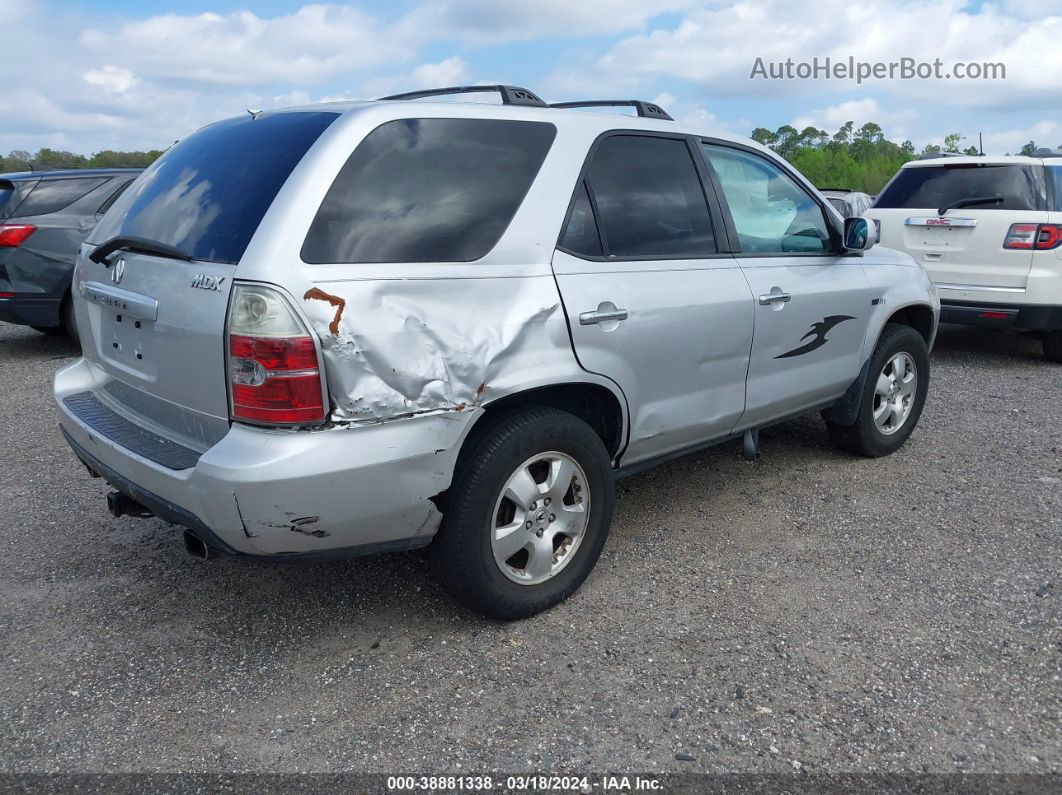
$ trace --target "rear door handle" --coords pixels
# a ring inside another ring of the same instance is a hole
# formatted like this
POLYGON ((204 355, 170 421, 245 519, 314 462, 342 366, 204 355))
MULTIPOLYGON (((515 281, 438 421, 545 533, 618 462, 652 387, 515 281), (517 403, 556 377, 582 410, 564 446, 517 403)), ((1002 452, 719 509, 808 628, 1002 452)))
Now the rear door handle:
POLYGON ((579 315, 579 319, 580 325, 595 325, 603 322, 616 321, 621 321, 628 318, 628 310, 618 308, 613 310, 584 312, 579 315))
POLYGON ((760 305, 769 305, 780 302, 785 303, 791 301, 792 295, 786 292, 772 292, 772 293, 760 295, 758 300, 760 305))

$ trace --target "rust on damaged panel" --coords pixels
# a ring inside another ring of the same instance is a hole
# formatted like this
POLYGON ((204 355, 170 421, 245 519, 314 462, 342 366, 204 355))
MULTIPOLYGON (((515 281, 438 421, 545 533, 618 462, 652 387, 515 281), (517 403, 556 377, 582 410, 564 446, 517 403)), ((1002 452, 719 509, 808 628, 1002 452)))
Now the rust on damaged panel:
POLYGON ((339 326, 346 303, 345 299, 325 292, 319 288, 313 287, 306 292, 303 297, 304 300, 322 300, 337 308, 333 320, 329 323, 328 327, 333 336, 339 335, 339 326))

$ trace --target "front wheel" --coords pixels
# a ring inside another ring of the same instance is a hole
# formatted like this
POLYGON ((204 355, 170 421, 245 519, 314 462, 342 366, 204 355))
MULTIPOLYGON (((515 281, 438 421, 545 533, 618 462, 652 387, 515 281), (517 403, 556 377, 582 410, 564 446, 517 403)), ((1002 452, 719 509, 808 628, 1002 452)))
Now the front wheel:
POLYGON ((527 617, 552 607, 575 591, 594 567, 607 537, 614 504, 614 479, 608 454, 600 438, 587 424, 568 412, 537 406, 481 421, 489 424, 479 431, 462 456, 449 493, 443 524, 431 547, 431 558, 444 588, 474 611, 506 621, 527 617))
POLYGON ((827 421, 828 432, 834 444, 847 451, 870 457, 878 457, 890 454, 902 446, 913 431, 921 415, 928 389, 930 369, 927 345, 921 335, 911 327, 889 324, 883 330, 869 365, 869 369, 855 424, 841 425, 827 421))

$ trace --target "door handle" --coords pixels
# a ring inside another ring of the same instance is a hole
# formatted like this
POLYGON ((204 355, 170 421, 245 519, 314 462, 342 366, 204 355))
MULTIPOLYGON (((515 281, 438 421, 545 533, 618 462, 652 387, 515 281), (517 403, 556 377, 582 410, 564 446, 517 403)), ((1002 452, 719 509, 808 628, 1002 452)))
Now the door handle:
POLYGON ((772 293, 760 295, 758 300, 760 305, 771 305, 777 303, 786 303, 790 301, 792 297, 791 294, 784 292, 772 292, 772 293))
POLYGON ((605 311, 596 311, 584 312, 579 315, 579 319, 580 325, 595 325, 603 322, 616 321, 621 321, 628 318, 628 311, 625 309, 616 309, 605 311))

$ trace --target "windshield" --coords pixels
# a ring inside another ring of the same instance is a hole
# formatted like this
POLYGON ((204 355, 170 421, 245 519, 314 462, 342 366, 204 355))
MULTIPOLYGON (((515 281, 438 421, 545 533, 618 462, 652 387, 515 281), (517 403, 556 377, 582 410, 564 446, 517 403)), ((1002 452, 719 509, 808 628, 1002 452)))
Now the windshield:
POLYGON ((292 170, 337 115, 330 112, 289 112, 233 118, 199 130, 167 151, 114 203, 91 238, 98 243, 117 237, 137 237, 166 244, 190 255, 192 259, 237 264, 263 217, 292 170))
POLYGON ((946 166, 930 166, 903 168, 887 186, 875 202, 875 208, 904 208, 937 209, 965 199, 1002 197, 1002 203, 971 206, 970 210, 1046 210, 1046 187, 1041 168, 1027 165, 1003 165, 957 164, 946 166))
POLYGON ((8 213, 6 207, 14 192, 13 185, 9 182, 0 182, 0 217, 5 217, 8 213))

